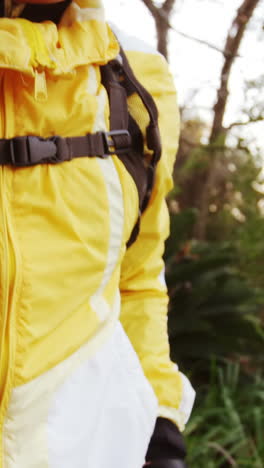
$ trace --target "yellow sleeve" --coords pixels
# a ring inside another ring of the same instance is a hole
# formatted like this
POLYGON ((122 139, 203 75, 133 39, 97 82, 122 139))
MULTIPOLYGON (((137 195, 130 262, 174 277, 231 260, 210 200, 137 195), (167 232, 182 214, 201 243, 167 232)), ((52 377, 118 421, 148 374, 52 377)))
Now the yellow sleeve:
POLYGON ((155 184, 150 202, 141 219, 140 233, 136 241, 127 251, 122 265, 121 278, 121 296, 122 300, 121 321, 139 357, 145 374, 150 382, 159 401, 160 415, 172 420, 183 430, 190 411, 183 402, 186 398, 186 378, 178 370, 177 366, 171 362, 169 355, 169 347, 167 331, 167 312, 168 298, 166 286, 163 277, 164 266, 162 258, 164 250, 164 242, 169 233, 169 217, 165 198, 172 185, 172 171, 178 143, 179 127, 179 116, 175 91, 172 78, 168 71, 166 62, 159 56, 151 56, 151 78, 148 74, 147 61, 142 62, 138 69, 141 73, 138 77, 142 83, 152 94, 156 102, 159 113, 159 121, 162 143, 162 156, 158 165, 155 184))

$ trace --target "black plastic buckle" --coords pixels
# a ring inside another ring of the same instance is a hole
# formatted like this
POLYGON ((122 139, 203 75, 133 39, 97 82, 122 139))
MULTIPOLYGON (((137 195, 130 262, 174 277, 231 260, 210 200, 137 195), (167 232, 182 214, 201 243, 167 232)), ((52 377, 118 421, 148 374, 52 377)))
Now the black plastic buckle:
POLYGON ((70 148, 67 142, 67 139, 59 136, 55 136, 50 139, 52 142, 56 147, 56 151, 55 155, 51 156, 48 160, 47 162, 52 163, 58 163, 71 160, 72 158, 70 148))
POLYGON ((57 153, 57 149, 56 145, 53 141, 49 140, 45 140, 38 137, 32 136, 25 136, 23 137, 15 137, 10 140, 10 154, 12 165, 19 167, 24 167, 36 165, 46 161, 50 158, 54 158, 57 153))
POLYGON ((128 130, 111 130, 113 131, 106 132, 102 132, 103 138, 104 139, 105 155, 102 157, 107 157, 107 156, 116 154, 120 154, 128 152, 131 147, 131 136, 128 130), (125 140, 125 144, 120 146, 115 140, 115 137, 126 137, 125 140))

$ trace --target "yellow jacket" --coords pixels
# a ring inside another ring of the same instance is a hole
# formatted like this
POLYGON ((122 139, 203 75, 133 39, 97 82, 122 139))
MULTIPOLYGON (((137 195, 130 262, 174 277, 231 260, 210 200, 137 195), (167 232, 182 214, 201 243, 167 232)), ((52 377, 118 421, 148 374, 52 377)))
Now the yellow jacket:
MULTIPOLYGON (((130 41, 123 44, 133 69, 140 82, 150 91, 158 106, 163 152, 158 168, 155 186, 150 203, 142 218, 140 235, 134 245, 126 251, 126 243, 137 220, 138 206, 138 194, 133 180, 118 158, 114 156, 104 160, 97 158, 82 158, 56 165, 41 165, 25 168, 0 167, 0 350, 0 467, 5 438, 9 432, 7 421, 15 421, 17 408, 21 405, 22 394, 33 400, 36 386, 54 386, 52 368, 61 365, 62 375, 68 372, 65 367, 75 352, 86 347, 86 352, 94 353, 110 333, 119 316, 159 400, 160 414, 170 418, 183 428, 186 416, 183 404, 183 379, 176 366, 170 361, 167 334, 167 299, 166 287, 162 278, 164 241, 168 235, 169 219, 164 198, 172 186, 171 174, 177 147, 179 124, 174 86, 165 61, 161 56, 130 41)), ((30 135, 49 137, 53 135, 76 136, 107 129, 109 111, 107 94, 100 80, 100 66, 118 55, 119 46, 115 36, 104 20, 102 8, 99 1, 79 0, 68 7, 58 27, 52 22, 35 23, 22 19, 0 18, 0 138, 30 135)), ((138 107, 138 120, 144 129, 147 117, 138 107)), ((131 97, 130 106, 138 106, 135 98, 131 97)))

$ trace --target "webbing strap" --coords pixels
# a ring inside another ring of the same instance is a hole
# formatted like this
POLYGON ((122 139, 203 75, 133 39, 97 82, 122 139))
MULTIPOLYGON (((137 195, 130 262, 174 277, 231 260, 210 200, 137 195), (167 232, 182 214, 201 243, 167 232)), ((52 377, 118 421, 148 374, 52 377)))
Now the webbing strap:
POLYGON ((32 166, 38 164, 49 163, 54 164, 67 161, 77 157, 91 157, 98 156, 103 158, 113 154, 122 154, 128 152, 131 145, 131 137, 128 130, 122 129, 110 132, 99 132, 80 137, 64 138, 57 136, 45 139, 34 136, 27 136, 17 137, 10 139, 0 139, 0 165, 11 165, 21 167, 32 166))
POLYGON ((147 185, 145 195, 142 204, 140 208, 143 213, 148 205, 150 199, 154 184, 155 173, 157 164, 161 156, 161 142, 158 124, 158 111, 153 98, 150 94, 141 84, 136 78, 132 69, 122 48, 121 47, 120 52, 122 60, 122 68, 125 78, 123 86, 128 89, 130 94, 133 89, 141 99, 149 115, 150 121, 146 129, 146 141, 148 149, 152 151, 152 157, 146 168, 147 174, 147 185))
MULTIPOLYGON (((126 130, 128 129, 128 124, 129 118, 127 104, 127 97, 125 89, 120 85, 115 75, 110 62, 110 64, 101 67, 101 74, 102 82, 107 91, 109 100, 110 114, 109 119, 110 117, 110 131, 114 132, 119 129, 126 130)), ((113 140, 117 145, 122 143, 122 136, 113 136, 113 140)))
POLYGON ((161 143, 159 130, 158 123, 158 111, 155 103, 153 98, 150 94, 141 84, 136 78, 132 69, 122 48, 120 50, 120 54, 122 58, 123 66, 123 70, 126 77, 129 82, 130 87, 134 87, 135 92, 139 95, 148 113, 150 118, 150 122, 146 130, 146 135, 147 145, 150 150, 153 150, 153 155, 152 162, 156 165, 161 156, 161 143))
MULTIPOLYGON (((158 111, 152 96, 141 84, 136 78, 132 69, 122 48, 120 48, 121 63, 117 60, 113 60, 106 65, 101 67, 102 81, 108 93, 110 105, 110 129, 113 130, 117 128, 129 128, 128 121, 131 125, 131 117, 128 113, 127 98, 134 91, 141 99, 149 115, 150 122, 146 129, 146 141, 148 149, 152 151, 151 161, 144 167, 145 174, 147 181, 144 196, 140 204, 140 211, 143 212, 147 206, 153 189, 155 172, 156 167, 161 155, 161 144, 158 123, 158 111)), ((132 151, 139 154, 133 155, 139 159, 144 160, 143 150, 141 144, 137 144, 132 137, 132 151)), ((138 187, 140 199, 141 200, 142 188, 138 187)), ((122 159, 126 165, 125 159, 122 159)), ((138 186, 137 181, 135 177, 135 181, 138 186)))
POLYGON ((133 178, 138 190, 139 200, 139 216, 136 224, 127 243, 127 247, 133 244, 139 234, 141 213, 146 209, 153 189, 156 166, 161 156, 161 145, 158 124, 158 112, 154 101, 152 97, 144 87, 139 83, 132 70, 124 52, 121 47, 120 52, 122 64, 117 58, 101 68, 102 81, 108 93, 110 108, 110 129, 113 130, 117 128, 128 128, 132 136, 132 145, 130 150, 127 154, 123 154, 121 158, 126 168, 133 178), (127 98, 135 92, 140 98, 149 115, 149 124, 146 129, 146 142, 148 148, 152 153, 150 162, 145 161, 144 152, 143 137, 137 124, 128 112, 127 98))

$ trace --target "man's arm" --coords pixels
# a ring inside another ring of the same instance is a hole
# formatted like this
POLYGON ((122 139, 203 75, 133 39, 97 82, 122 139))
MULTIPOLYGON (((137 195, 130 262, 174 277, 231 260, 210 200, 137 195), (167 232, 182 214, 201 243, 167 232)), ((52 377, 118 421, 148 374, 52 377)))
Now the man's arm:
POLYGON ((122 265, 121 281, 120 283, 122 304, 121 311, 121 321, 139 357, 145 374, 152 386, 159 402, 159 415, 174 421, 181 430, 183 430, 193 403, 193 392, 187 379, 179 371, 176 365, 170 361, 170 356, 167 329, 167 311, 168 299, 166 286, 162 274, 164 267, 162 259, 165 239, 168 233, 169 218, 159 173, 158 174, 152 199, 149 207, 142 217, 140 234, 137 240, 128 250, 122 265))
MULTIPOLYGON (((148 68, 149 64, 142 53, 140 61, 136 60, 136 54, 129 57, 137 63, 138 78, 154 97, 159 111, 159 122, 163 148, 162 157, 158 165, 154 190, 149 204, 141 219, 140 233, 135 243, 128 249, 122 264, 121 279, 120 285, 122 302, 121 321, 139 357, 145 374, 152 386, 159 402, 159 416, 166 418, 167 422, 173 421, 179 429, 183 430, 190 414, 194 399, 194 392, 187 378, 180 373, 176 365, 170 361, 170 356, 167 329, 167 314, 168 298, 166 286, 163 276, 164 266, 162 258, 165 240, 169 233, 169 217, 165 197, 172 186, 172 170, 178 143, 179 119, 174 86, 165 61, 161 56, 152 56, 151 77, 148 81, 148 68), (141 78, 145 77, 145 83, 141 78)), ((135 67, 131 64, 136 73, 135 67)))
POLYGON ((170 355, 167 328, 167 316, 168 298, 166 285, 164 279, 164 266, 162 258, 164 250, 164 243, 169 233, 169 216, 165 198, 172 186, 172 171, 178 143, 179 125, 179 117, 175 91, 172 79, 165 61, 161 56, 155 55, 149 56, 146 60, 146 54, 140 54, 131 52, 129 58, 132 66, 139 79, 155 99, 159 113, 159 123, 163 150, 161 159, 158 165, 154 190, 149 204, 141 219, 140 233, 136 241, 127 251, 122 266, 120 286, 122 299, 121 320, 126 331, 139 357, 145 374, 151 384, 158 399, 159 407, 159 415, 146 457, 146 466, 158 468, 184 468, 185 449, 183 439, 180 433, 184 428, 190 414, 193 405, 195 393, 189 381, 170 360, 170 355))

